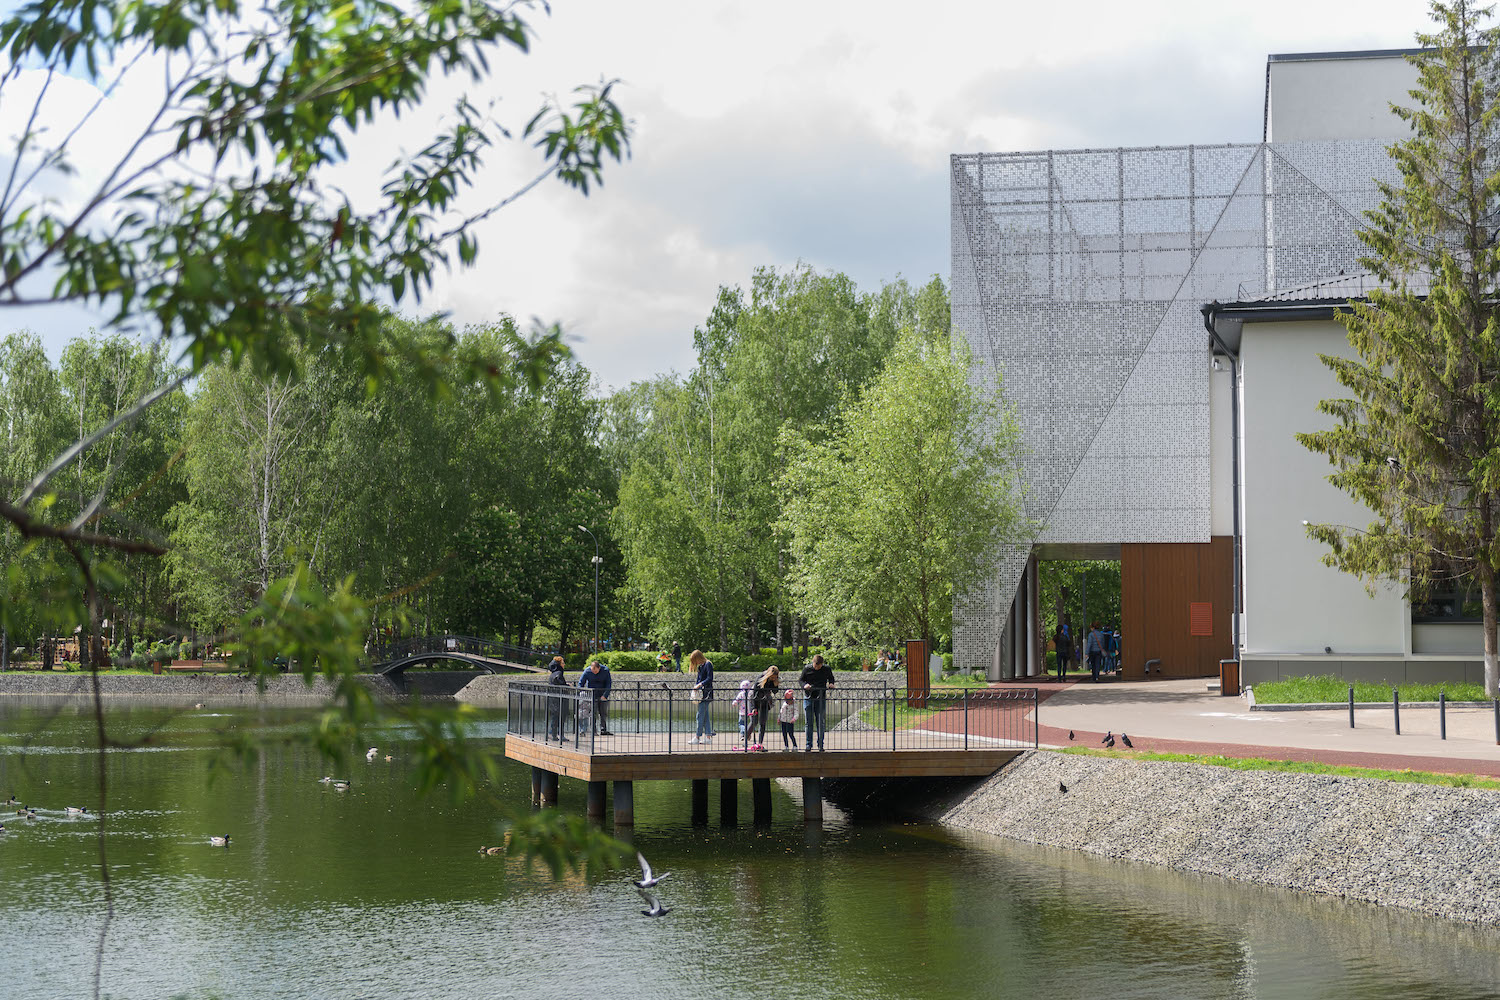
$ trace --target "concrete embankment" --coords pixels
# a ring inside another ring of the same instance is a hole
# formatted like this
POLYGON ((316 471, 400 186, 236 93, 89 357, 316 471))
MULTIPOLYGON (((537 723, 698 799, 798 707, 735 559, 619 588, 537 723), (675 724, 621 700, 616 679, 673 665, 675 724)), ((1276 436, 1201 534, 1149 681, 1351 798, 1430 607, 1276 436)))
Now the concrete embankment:
MULTIPOLYGON (((256 702, 291 705, 319 705, 327 703, 332 697, 332 688, 325 680, 316 677, 310 686, 300 674, 280 675, 267 678, 264 691, 259 690, 253 680, 230 674, 139 675, 101 673, 99 679, 101 695, 107 700, 128 700, 159 702, 165 704, 198 703, 221 706, 256 702)), ((0 697, 89 699, 94 695, 90 675, 80 673, 36 673, 11 671, 0 674, 0 697)), ((364 674, 358 681, 378 695, 398 697, 401 692, 385 677, 364 674)))
POLYGON ((1500 925, 1500 792, 1326 775, 1239 771, 1197 764, 1140 761, 1032 751, 976 786, 918 802, 921 814, 940 823, 1032 843, 1290 889, 1334 895, 1459 920, 1500 925))

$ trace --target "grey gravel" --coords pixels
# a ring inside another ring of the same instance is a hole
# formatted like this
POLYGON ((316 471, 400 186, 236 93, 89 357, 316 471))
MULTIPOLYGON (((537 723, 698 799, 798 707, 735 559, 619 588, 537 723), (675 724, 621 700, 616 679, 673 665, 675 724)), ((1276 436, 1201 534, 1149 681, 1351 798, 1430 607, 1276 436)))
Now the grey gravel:
POLYGON ((1030 751, 970 791, 928 810, 932 820, 1016 840, 1244 881, 1371 902, 1458 920, 1500 925, 1500 792, 1326 775, 1240 771, 1198 764, 1135 761, 1030 751))

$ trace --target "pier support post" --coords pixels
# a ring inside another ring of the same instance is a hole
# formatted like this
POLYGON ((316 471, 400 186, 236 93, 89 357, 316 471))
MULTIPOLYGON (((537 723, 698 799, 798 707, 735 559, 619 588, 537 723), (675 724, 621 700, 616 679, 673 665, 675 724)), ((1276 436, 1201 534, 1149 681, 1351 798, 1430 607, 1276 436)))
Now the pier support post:
POLYGON ((617 826, 634 826, 633 782, 616 780, 614 784, 614 821, 617 826))
POLYGON ((587 814, 590 819, 603 821, 605 813, 605 806, 607 790, 607 781, 588 781, 587 786, 587 814))
POLYGON ((693 779, 691 785, 692 792, 691 805, 691 821, 694 826, 706 825, 708 821, 708 779, 693 779))
POLYGON ((545 770, 538 766, 531 766, 531 804, 533 807, 540 806, 541 804, 545 770))
POLYGON ((752 778, 753 822, 758 825, 771 823, 772 818, 772 799, 769 778, 752 778))
POLYGON ((540 803, 543 807, 554 807, 558 804, 559 788, 559 774, 542 768, 540 803))
POLYGON ((814 776, 802 776, 802 785, 804 818, 805 822, 822 824, 823 819, 823 807, 821 787, 821 778, 814 776))
POLYGON ((737 824, 737 779, 720 779, 721 826, 733 826, 737 824))

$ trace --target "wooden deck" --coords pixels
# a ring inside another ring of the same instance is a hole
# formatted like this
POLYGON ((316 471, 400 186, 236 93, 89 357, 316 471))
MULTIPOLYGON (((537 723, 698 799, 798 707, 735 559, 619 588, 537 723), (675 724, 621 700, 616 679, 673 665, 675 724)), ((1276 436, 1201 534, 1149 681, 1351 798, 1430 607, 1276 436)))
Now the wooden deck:
MULTIPOLYGON (((558 774, 590 782, 621 781, 803 777, 838 778, 876 777, 988 776, 1022 752, 1022 747, 892 749, 830 749, 826 752, 783 751, 745 752, 728 750, 728 741, 717 747, 686 746, 669 754, 629 750, 630 735, 600 738, 592 755, 582 746, 547 744, 516 736, 505 739, 506 757, 558 774)), ((829 733, 829 744, 835 744, 834 734, 829 733)))

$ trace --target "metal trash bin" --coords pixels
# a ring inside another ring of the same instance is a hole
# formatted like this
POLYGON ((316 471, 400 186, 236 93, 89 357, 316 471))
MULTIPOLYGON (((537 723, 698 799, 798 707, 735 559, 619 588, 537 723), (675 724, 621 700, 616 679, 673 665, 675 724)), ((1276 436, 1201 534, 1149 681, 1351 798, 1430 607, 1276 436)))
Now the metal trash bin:
POLYGON ((1221 696, 1238 696, 1240 692, 1240 665, 1237 659, 1224 659, 1219 661, 1220 691, 1221 696))

